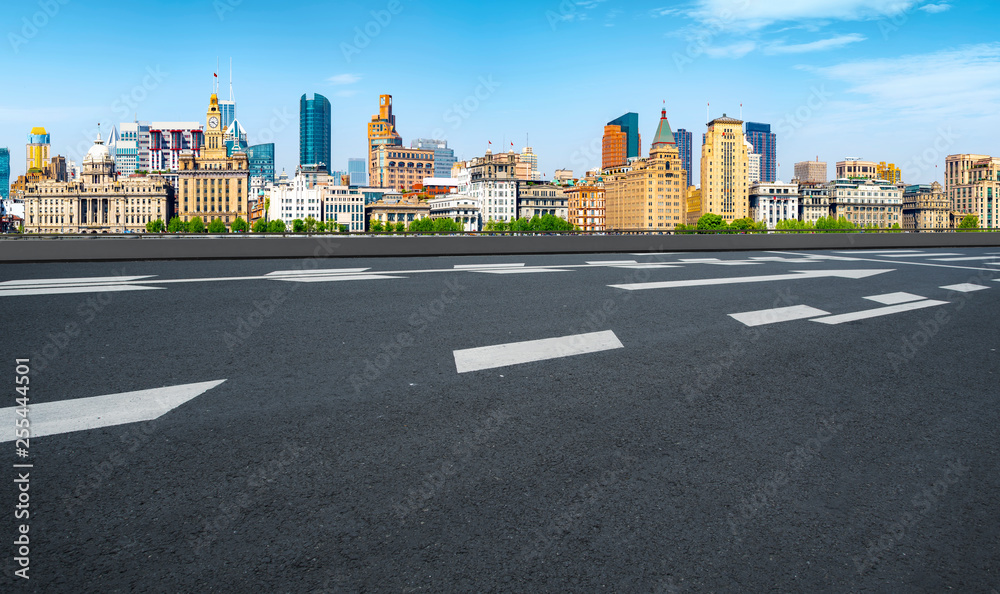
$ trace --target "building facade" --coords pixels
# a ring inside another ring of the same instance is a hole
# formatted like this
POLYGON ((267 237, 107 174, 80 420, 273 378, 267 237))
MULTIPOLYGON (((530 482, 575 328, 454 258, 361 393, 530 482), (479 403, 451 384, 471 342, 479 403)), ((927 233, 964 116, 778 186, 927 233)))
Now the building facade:
POLYGON ((951 225, 951 203, 939 182, 933 182, 932 184, 910 185, 904 190, 902 206, 902 225, 903 229, 920 230, 939 230, 948 229, 951 225))
POLYGON ((453 193, 426 200, 429 208, 429 215, 431 219, 448 218, 461 223, 464 232, 474 232, 482 230, 482 222, 479 203, 474 197, 453 193))
POLYGON ((876 166, 876 179, 884 180, 894 184, 902 184, 901 169, 892 163, 887 163, 883 161, 876 166))
POLYGON ((308 98, 307 94, 303 94, 300 99, 300 150, 299 165, 313 165, 324 167, 329 171, 331 164, 331 105, 327 98, 319 94, 314 94, 312 98, 308 98))
POLYGON ((546 183, 537 183, 518 180, 517 200, 518 218, 530 219, 535 216, 553 215, 568 221, 568 208, 566 195, 562 186, 546 183))
POLYGON ((247 147, 246 152, 248 162, 249 172, 251 179, 258 178, 266 185, 274 183, 275 175, 274 143, 264 143, 247 147))
POLYGON ((385 225, 394 225, 401 223, 407 226, 412 221, 430 216, 430 209, 428 203, 420 200, 415 197, 403 197, 399 195, 391 196, 387 195, 377 202, 366 207, 365 211, 369 226, 375 219, 385 225))
MULTIPOLYGON (((433 150, 434 167, 433 176, 445 178, 451 176, 451 169, 456 161, 453 149, 449 148, 446 140, 424 139, 411 140, 411 148, 429 150, 433 150)), ((349 173, 350 171, 350 159, 349 161, 349 173)))
POLYGON ((525 166, 521 163, 517 154, 513 152, 494 154, 487 149, 485 156, 464 162, 458 162, 453 168, 452 176, 458 182, 457 193, 475 198, 479 204, 483 224, 491 221, 508 222, 517 218, 517 201, 518 179, 524 179, 517 174, 525 172, 525 166))
POLYGON ((414 185, 422 183, 424 178, 433 176, 435 170, 434 151, 429 149, 419 149, 409 148, 397 145, 379 145, 374 153, 374 162, 375 166, 371 171, 371 180, 378 187, 391 188, 401 192, 409 191, 414 185))
POLYGON ((630 158, 638 158, 641 154, 641 139, 638 126, 638 113, 629 112, 607 123, 605 127, 602 142, 602 169, 626 164, 630 158))
POLYGON ((752 152, 760 155, 760 182, 775 182, 777 178, 776 134, 772 132, 770 124, 747 122, 745 136, 753 148, 752 152))
POLYGON ((368 185, 376 187, 392 187, 383 185, 384 181, 378 178, 379 163, 378 159, 379 151, 384 147, 402 147, 402 140, 400 135, 396 132, 395 117, 392 111, 392 95, 380 95, 379 108, 379 113, 371 116, 371 120, 368 124, 368 168, 369 176, 368 185))
POLYGON ((672 230, 679 224, 686 223, 686 206, 687 180, 685 172, 681 166, 679 154, 664 108, 651 146, 649 157, 645 159, 633 159, 629 165, 610 169, 604 172, 606 224, 607 229, 624 230, 672 230))
POLYGON ((7 200, 10 198, 10 156, 9 149, 4 147, 0 147, 0 199, 7 200))
POLYGON ((577 185, 565 189, 565 194, 567 198, 567 221, 585 231, 606 231, 606 212, 605 189, 603 184, 581 182, 577 185))
POLYGON ((207 224, 214 219, 220 219, 229 228, 237 217, 248 218, 249 174, 249 165, 246 153, 236 152, 231 157, 227 155, 217 95, 212 93, 206 115, 205 141, 199 157, 192 150, 183 151, 179 159, 177 190, 177 205, 178 215, 185 223, 198 216, 207 224))
POLYGON ((97 139, 84 158, 80 179, 75 181, 58 181, 46 179, 29 183, 24 193, 24 225, 26 233, 115 233, 146 232, 146 223, 159 219, 165 223, 173 213, 174 188, 161 176, 138 176, 119 180, 114 168, 114 159, 98 133, 97 139))
POLYGON ((301 175, 297 176, 280 184, 276 183, 270 189, 268 215, 269 220, 281 220, 286 225, 286 229, 291 229, 292 220, 311 217, 319 221, 324 220, 323 197, 326 185, 317 186, 310 184, 309 180, 301 175))
POLYGON ((674 132, 674 136, 678 149, 681 161, 681 167, 686 171, 688 181, 693 180, 692 157, 692 148, 693 136, 690 131, 683 129, 679 129, 674 132))
POLYGON ((818 183, 822 184, 827 182, 827 163, 819 161, 817 156, 816 161, 811 161, 799 162, 794 165, 794 179, 801 183, 818 183))
POLYGON ((349 186, 328 184, 320 187, 324 216, 323 220, 329 224, 336 224, 346 227, 349 232, 364 232, 366 223, 365 216, 365 195, 357 189, 349 186))
POLYGON ((877 179, 878 176, 877 171, 878 165, 874 162, 866 161, 859 159, 847 159, 836 163, 836 177, 838 180, 843 179, 877 179))
POLYGON ((902 191, 895 185, 881 180, 861 179, 839 179, 829 184, 830 216, 837 219, 843 217, 859 227, 871 226, 882 229, 890 228, 894 225, 901 225, 902 191))
POLYGON ((805 223, 810 222, 814 223, 821 218, 826 218, 830 217, 830 189, 825 182, 807 182, 799 181, 799 202, 800 206, 799 215, 799 220, 805 223))
POLYGON ((702 204, 701 214, 710 213, 718 214, 728 223, 740 218, 746 218, 749 213, 748 196, 749 154, 743 132, 743 121, 725 115, 708 123, 708 131, 705 135, 702 150, 700 173, 701 180, 702 204))
POLYGON ((799 186, 795 183, 785 183, 779 182, 760 182, 752 184, 749 190, 749 198, 750 218, 756 221, 762 221, 766 223, 768 229, 774 229, 781 220, 800 220, 799 186))
POLYGON ((953 211, 962 215, 977 215, 980 228, 995 228, 999 226, 997 207, 998 195, 1000 195, 1000 159, 986 155, 970 154, 957 154, 946 157, 945 180, 945 193, 951 204, 953 211))
POLYGON ((26 147, 26 172, 30 172, 33 168, 43 173, 46 170, 50 162, 50 136, 47 132, 44 127, 33 127, 28 135, 28 141, 26 147))
MULTIPOLYGON (((367 160, 364 158, 348 158, 348 174, 350 178, 350 185, 355 186, 368 186, 367 160)), ((449 168, 447 175, 451 173, 449 168)))
POLYGON ((747 142, 748 158, 748 183, 752 185, 752 184, 761 182, 761 171, 762 155, 755 153, 754 148, 749 142, 747 142))

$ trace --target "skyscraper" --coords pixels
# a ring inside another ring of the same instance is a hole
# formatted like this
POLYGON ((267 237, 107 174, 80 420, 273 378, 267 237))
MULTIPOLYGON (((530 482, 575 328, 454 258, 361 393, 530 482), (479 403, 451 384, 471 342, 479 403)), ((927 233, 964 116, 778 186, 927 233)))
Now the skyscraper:
POLYGON ((773 182, 777 180, 776 171, 777 164, 776 157, 776 135, 772 132, 769 124, 746 122, 746 137, 753 147, 753 153, 761 155, 760 182, 773 182))
POLYGON ((416 139, 411 142, 411 148, 434 150, 434 177, 450 177, 452 165, 456 162, 453 149, 449 148, 446 140, 426 139, 416 139))
POLYGON ((317 94, 310 100, 305 93, 300 100, 300 160, 299 165, 317 165, 326 171, 330 171, 331 151, 331 104, 324 96, 317 94))
POLYGON ((371 116, 371 120, 368 124, 368 139, 369 147, 368 160, 369 184, 376 187, 382 187, 383 180, 379 180, 379 173, 380 165, 377 160, 377 154, 381 146, 402 146, 402 140, 395 128, 395 117, 392 112, 392 95, 380 95, 379 113, 371 116))
POLYGON ((348 174, 350 177, 350 185, 355 186, 368 186, 368 176, 366 166, 367 162, 365 158, 348 158, 348 174))
POLYGON ((604 129, 604 135, 602 141, 602 168, 614 167, 626 164, 629 158, 636 158, 640 156, 641 148, 641 139, 638 128, 638 113, 629 112, 607 123, 604 129))
POLYGON ((33 127, 28 135, 28 140, 26 148, 26 172, 30 172, 33 168, 39 171, 44 171, 48 167, 50 159, 49 153, 50 149, 50 136, 46 131, 44 127, 33 127))
POLYGON ((717 118, 708 123, 708 129, 702 149, 700 172, 701 182, 702 204, 701 214, 712 213, 720 215, 728 222, 748 216, 748 185, 749 151, 743 132, 743 120, 728 117, 724 114, 722 118, 717 118))
POLYGON ((227 128, 224 134, 224 141, 227 149, 227 153, 230 157, 234 152, 240 151, 245 152, 248 146, 246 130, 242 126, 237 119, 233 119, 227 128))
POLYGON ((274 143, 267 143, 249 146, 246 150, 251 180, 253 178, 262 178, 264 185, 273 184, 275 167, 274 156, 274 143))
POLYGON ((0 147, 0 199, 6 200, 9 199, 10 181, 10 164, 9 149, 4 147, 0 147))
POLYGON ((407 148, 402 145, 402 139, 395 128, 395 117, 392 112, 392 95, 380 95, 379 114, 373 115, 368 125, 369 153, 369 186, 395 188, 401 191, 410 191, 416 184, 421 184, 424 178, 434 176, 434 150, 430 149, 407 148))
POLYGON ((678 149, 681 161, 681 166, 687 174, 687 180, 692 180, 692 144, 693 140, 692 133, 684 129, 679 129, 674 132, 674 136, 678 149))

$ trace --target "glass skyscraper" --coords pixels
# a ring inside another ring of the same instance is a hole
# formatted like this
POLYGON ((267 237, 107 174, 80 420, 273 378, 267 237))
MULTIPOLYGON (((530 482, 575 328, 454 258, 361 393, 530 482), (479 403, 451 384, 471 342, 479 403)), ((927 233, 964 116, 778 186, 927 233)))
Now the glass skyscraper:
POLYGON ((5 200, 9 199, 10 181, 10 160, 9 149, 7 148, 0 147, 0 198, 5 200))
POLYGON ((416 139, 411 142, 411 148, 434 150, 434 177, 450 178, 452 166, 456 161, 453 149, 447 147, 447 140, 425 139, 416 139))
POLYGON ((776 135, 772 132, 769 124, 746 122, 746 139, 754 148, 754 153, 761 155, 760 182, 773 182, 777 180, 776 171, 777 164, 776 157, 776 135))
POLYGON ((305 93, 300 100, 300 158, 299 165, 316 165, 330 172, 331 152, 331 104, 323 95, 315 94, 310 100, 305 93))
POLYGON ((273 184, 274 180, 275 167, 274 154, 274 143, 268 143, 249 146, 245 151, 248 157, 249 173, 251 178, 255 177, 259 177, 265 180, 266 184, 273 184))
POLYGON ((368 183, 367 164, 365 158, 348 158, 348 173, 350 177, 350 185, 355 186, 366 186, 368 183))
POLYGON ((626 142, 626 158, 640 157, 640 140, 638 118, 638 114, 633 112, 629 112, 607 123, 609 125, 615 125, 620 126, 621 130, 627 135, 626 142))
POLYGON ((693 137, 691 132, 684 129, 678 129, 674 132, 674 136, 678 149, 682 167, 687 173, 688 185, 694 185, 692 178, 692 147, 693 137))

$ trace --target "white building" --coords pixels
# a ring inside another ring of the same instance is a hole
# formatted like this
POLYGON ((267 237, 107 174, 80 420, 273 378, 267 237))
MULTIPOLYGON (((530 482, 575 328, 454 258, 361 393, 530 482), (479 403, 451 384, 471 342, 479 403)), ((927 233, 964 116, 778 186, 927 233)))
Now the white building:
POLYGON ((324 216, 323 220, 328 223, 334 223, 347 226, 350 232, 365 232, 365 194, 357 188, 340 185, 323 185, 318 187, 322 192, 324 216))
POLYGON ((750 216, 753 220, 766 222, 768 229, 774 229, 779 221, 788 219, 799 220, 799 193, 798 184, 778 182, 759 182, 751 184, 749 191, 749 208, 750 216))
POLYGON ((495 179, 483 178, 473 181, 468 168, 457 165, 453 170, 452 177, 458 182, 457 193, 476 199, 480 207, 481 220, 483 224, 491 220, 501 222, 508 222, 517 219, 517 180, 512 175, 506 179, 495 179))
POLYGON ((745 140, 748 154, 748 184, 753 184, 761 181, 761 161, 762 157, 760 154, 754 153, 754 147, 750 142, 745 140))
MULTIPOLYGON (((148 138, 149 160, 146 171, 174 172, 178 171, 180 153, 184 150, 191 150, 196 158, 200 156, 200 150, 203 144, 204 134, 202 126, 199 122, 151 122, 148 129, 148 138)), ((142 133, 140 129, 139 134, 139 147, 143 145, 142 133)))
POLYGON ((324 192, 324 187, 310 187, 306 178, 298 176, 291 180, 283 183, 276 182, 268 192, 270 200, 268 212, 269 220, 281 219, 290 230, 293 219, 304 219, 311 216, 318 220, 323 220, 322 200, 324 192))
POLYGON ((533 153, 532 147, 524 147, 519 157, 520 161, 528 165, 528 180, 541 180, 541 174, 538 167, 537 155, 533 153))
POLYGON ((480 231, 482 222, 479 203, 474 197, 456 193, 452 193, 427 200, 431 219, 448 218, 459 221, 463 227, 463 231, 470 232, 480 231))
POLYGON ((862 178, 838 179, 827 184, 829 191, 830 215, 837 220, 842 216, 859 227, 872 226, 885 229, 897 224, 902 225, 901 213, 902 209, 903 190, 895 185, 883 180, 874 180, 862 178))

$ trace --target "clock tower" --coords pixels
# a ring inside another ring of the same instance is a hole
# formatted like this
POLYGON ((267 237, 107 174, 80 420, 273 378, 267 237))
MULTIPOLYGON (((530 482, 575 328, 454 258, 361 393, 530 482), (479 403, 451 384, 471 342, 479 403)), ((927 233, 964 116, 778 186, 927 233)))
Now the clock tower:
POLYGON ((205 146, 201 156, 210 159, 226 159, 226 147, 224 141, 224 131, 221 126, 221 113, 217 95, 213 93, 210 98, 210 103, 206 118, 205 146))

